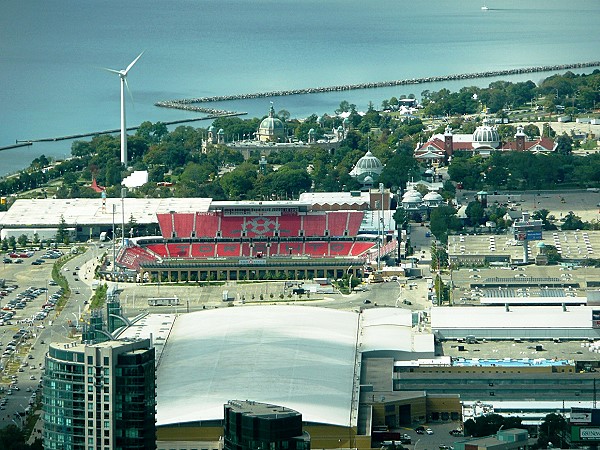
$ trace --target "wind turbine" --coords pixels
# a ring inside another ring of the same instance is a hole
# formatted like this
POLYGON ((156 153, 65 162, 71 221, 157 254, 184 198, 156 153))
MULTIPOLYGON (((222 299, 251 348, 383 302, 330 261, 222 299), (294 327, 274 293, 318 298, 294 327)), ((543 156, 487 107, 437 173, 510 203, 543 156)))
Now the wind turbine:
POLYGON ((118 74, 120 78, 121 110, 121 163, 126 165, 128 160, 127 149, 127 134, 126 121, 125 98, 125 87, 131 97, 131 95, 126 78, 130 70, 145 52, 141 52, 124 70, 104 69, 110 72, 118 74))

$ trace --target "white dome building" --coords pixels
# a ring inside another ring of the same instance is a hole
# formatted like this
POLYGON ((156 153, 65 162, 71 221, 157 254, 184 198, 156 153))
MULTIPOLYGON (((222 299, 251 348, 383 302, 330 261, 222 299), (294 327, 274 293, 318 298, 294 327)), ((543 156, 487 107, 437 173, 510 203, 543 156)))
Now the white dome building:
POLYGON ((403 209, 409 211, 413 211, 422 209, 423 198, 419 192, 415 190, 408 190, 403 196, 401 202, 403 209))
POLYGON ((283 122, 279 119, 275 117, 275 112, 273 106, 271 105, 268 116, 261 121, 257 134, 258 140, 262 142, 281 142, 285 141, 285 130, 283 122))
POLYGON ((439 193, 435 192, 428 192, 423 198, 423 202, 426 206, 430 208, 434 208, 439 206, 444 203, 444 199, 443 198, 439 193))
POLYGON ((384 167, 380 160, 369 151, 367 151, 365 155, 358 160, 356 164, 350 172, 349 175, 356 179, 363 184, 373 184, 382 172, 384 167))
POLYGON ((476 128, 473 134, 472 141, 472 145, 474 149, 484 148, 495 149, 499 147, 501 142, 499 134, 497 128, 494 126, 490 126, 488 120, 484 119, 482 125, 476 128))

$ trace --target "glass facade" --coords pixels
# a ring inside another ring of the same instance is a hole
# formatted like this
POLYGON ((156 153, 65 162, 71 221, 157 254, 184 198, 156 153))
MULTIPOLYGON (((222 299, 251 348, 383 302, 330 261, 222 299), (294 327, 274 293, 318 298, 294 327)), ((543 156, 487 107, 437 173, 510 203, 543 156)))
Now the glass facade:
POLYGON ((132 342, 112 341, 93 345, 77 344, 51 344, 45 360, 45 374, 42 380, 42 397, 44 426, 43 441, 44 450, 76 450, 99 449, 106 450, 135 449, 155 449, 155 353, 148 340, 132 342))
POLYGON ((310 437, 302 431, 302 418, 301 414, 288 408, 248 401, 231 401, 225 405, 224 424, 224 450, 310 450, 310 437))

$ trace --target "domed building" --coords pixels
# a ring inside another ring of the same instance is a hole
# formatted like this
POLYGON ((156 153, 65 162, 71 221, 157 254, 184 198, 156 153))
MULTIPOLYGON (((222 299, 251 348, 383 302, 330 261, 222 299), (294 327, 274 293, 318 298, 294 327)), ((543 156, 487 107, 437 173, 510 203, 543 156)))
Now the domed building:
POLYGON ((376 157, 368 150, 364 156, 358 160, 356 164, 350 172, 349 175, 365 186, 373 184, 382 172, 384 167, 380 160, 376 157))
POLYGON ((543 137, 528 141, 522 127, 518 127, 514 141, 502 142, 498 130, 486 117, 482 124, 471 134, 454 134, 448 125, 443 134, 434 134, 427 142, 418 144, 413 155, 417 160, 431 164, 449 163, 455 152, 466 152, 473 154, 489 155, 493 151, 524 151, 548 153, 556 150, 556 143, 549 138, 543 137))
POLYGON ((423 198, 421 194, 416 190, 413 189, 406 191, 402 198, 401 203, 403 209, 407 211, 417 211, 422 209, 423 202, 423 198))
POLYGON ((444 200, 442 196, 437 192, 430 191, 423 198, 423 204, 429 208, 434 208, 439 206, 444 203, 444 200))
POLYGON ((475 149, 495 149, 499 147, 501 140, 497 128, 494 126, 490 126, 488 119, 486 118, 481 126, 477 127, 472 136, 472 147, 475 149))
POLYGON ((275 116, 275 112, 273 106, 271 105, 268 116, 264 119, 261 122, 257 132, 257 140, 261 142, 285 142, 285 130, 283 122, 275 116))

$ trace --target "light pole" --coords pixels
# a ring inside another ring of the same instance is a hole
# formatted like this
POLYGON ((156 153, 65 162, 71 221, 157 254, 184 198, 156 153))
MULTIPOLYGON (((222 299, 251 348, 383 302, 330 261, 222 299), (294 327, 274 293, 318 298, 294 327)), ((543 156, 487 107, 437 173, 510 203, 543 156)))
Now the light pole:
POLYGON ((348 276, 349 274, 349 294, 353 293, 352 292, 352 278, 353 274, 349 272, 351 270, 353 266, 351 264, 346 271, 346 275, 348 276))
POLYGON ((381 235, 381 241, 379 246, 378 259, 378 270, 382 269, 381 268, 381 246, 383 245, 384 227, 384 192, 385 188, 383 183, 379 183, 379 190, 381 194, 381 215, 380 219, 381 225, 380 223, 381 235))
POLYGON ((115 239, 116 241, 115 228, 115 217, 116 205, 117 204, 113 203, 112 212, 112 234, 113 252, 112 273, 112 281, 114 281, 116 276, 115 272, 116 260, 116 244, 115 239))

